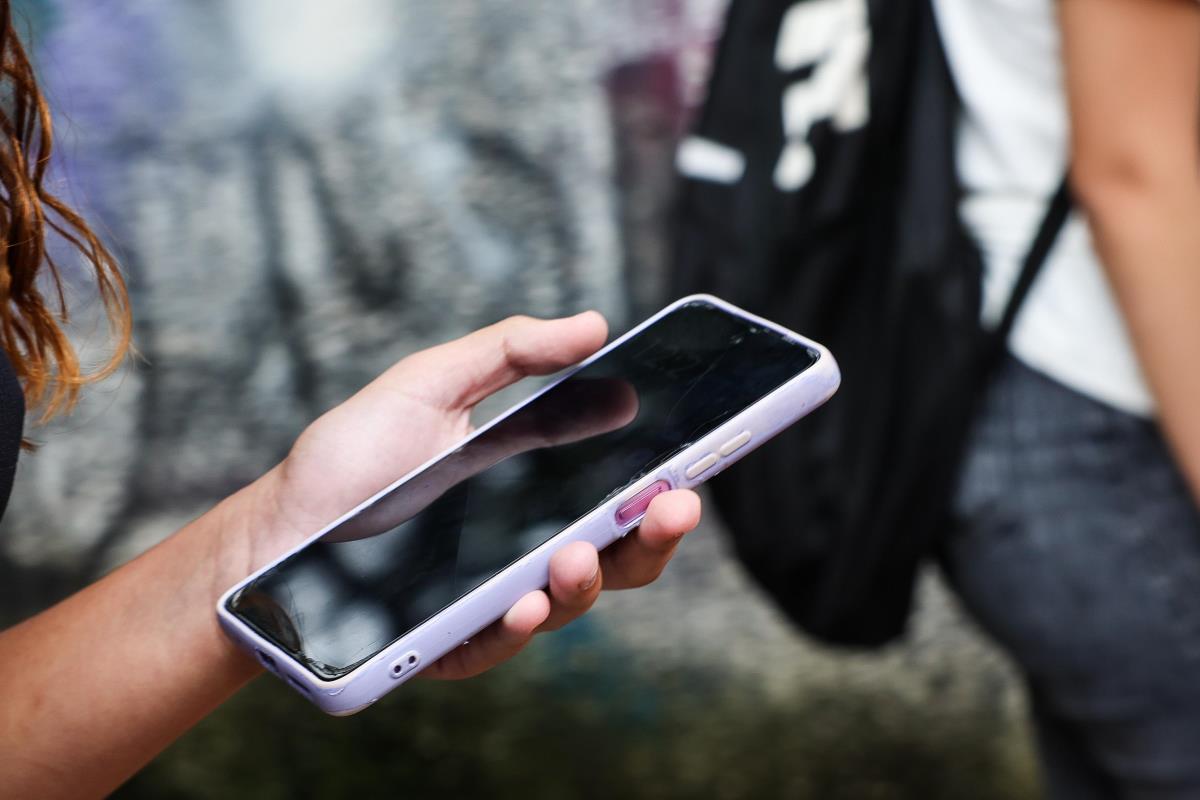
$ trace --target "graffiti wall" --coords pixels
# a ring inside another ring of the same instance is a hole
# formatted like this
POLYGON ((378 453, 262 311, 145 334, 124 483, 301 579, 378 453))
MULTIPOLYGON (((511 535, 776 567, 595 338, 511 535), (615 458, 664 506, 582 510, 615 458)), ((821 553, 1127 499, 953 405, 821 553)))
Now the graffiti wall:
MULTIPOLYGON (((405 354, 514 313, 553 315, 597 307, 619 331, 664 301, 673 147, 698 100, 723 4, 718 0, 445 0, 209 0, 27 0, 22 4, 42 78, 56 110, 62 187, 104 231, 128 274, 136 315, 137 361, 88 395, 74 416, 33 433, 42 448, 23 461, 0 543, 0 591, 7 622, 31 613, 153 544, 276 462, 305 424, 405 354)), ((823 651, 797 637, 758 595, 730 556, 715 520, 709 520, 653 589, 604 598, 597 611, 490 676, 460 685, 414 684, 358 718, 327 720, 266 678, 258 681, 124 788, 127 797, 487 796, 564 797, 955 797, 968 780, 974 797, 1015 797, 1031 791, 1029 756, 1020 732, 1021 702, 1006 665, 968 629, 936 583, 930 581, 914 642, 883 654, 847 656, 823 651)), ((81 287, 76 335, 84 355, 99 360, 104 342, 81 287)))

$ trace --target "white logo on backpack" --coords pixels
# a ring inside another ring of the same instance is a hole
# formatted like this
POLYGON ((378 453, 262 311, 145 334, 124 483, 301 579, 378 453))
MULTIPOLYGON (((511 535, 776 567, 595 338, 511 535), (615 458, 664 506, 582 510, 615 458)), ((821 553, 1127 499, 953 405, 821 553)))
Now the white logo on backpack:
POLYGON ((866 0, 807 0, 790 7, 782 21, 775 51, 775 64, 782 71, 790 72, 810 65, 814 68, 809 76, 792 84, 782 94, 782 116, 786 141, 774 171, 774 182, 781 191, 796 191, 808 183, 815 168, 815 158, 808 137, 811 128, 820 120, 829 119, 835 130, 844 132, 861 128, 869 119, 867 63, 871 40, 866 0))

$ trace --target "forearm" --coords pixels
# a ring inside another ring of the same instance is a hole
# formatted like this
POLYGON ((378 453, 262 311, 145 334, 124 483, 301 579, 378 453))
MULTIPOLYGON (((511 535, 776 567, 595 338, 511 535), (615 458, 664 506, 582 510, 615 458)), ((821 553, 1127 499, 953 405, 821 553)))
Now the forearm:
POLYGON ((287 547, 286 536, 270 528, 269 486, 275 475, 271 472, 151 550, 63 602, 0 635, 0 657, 16 674, 0 707, 0 784, 11 797, 97 796, 109 792, 259 672, 255 662, 236 649, 220 630, 213 610, 220 593, 249 573, 252 565, 287 547))
POLYGON ((1070 115, 1072 184, 1089 220, 1093 236, 1129 328, 1144 373, 1157 400, 1161 423, 1195 497, 1200 501, 1200 124, 1200 6, 1190 0, 1060 0, 1065 80, 1070 115))
POLYGON ((1084 179, 1082 196, 1097 246, 1125 316, 1147 381, 1158 403, 1161 424, 1194 496, 1200 502, 1200 177, 1185 168, 1175 177, 1148 180, 1084 179))

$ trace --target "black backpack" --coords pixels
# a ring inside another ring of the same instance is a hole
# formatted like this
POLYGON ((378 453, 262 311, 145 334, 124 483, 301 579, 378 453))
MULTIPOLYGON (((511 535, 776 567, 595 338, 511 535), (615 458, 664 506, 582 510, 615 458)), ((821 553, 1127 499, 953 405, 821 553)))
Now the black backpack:
POLYGON ((949 508, 969 424, 988 377, 999 362, 1016 312, 1068 211, 1065 183, 1050 206, 1000 327, 988 332, 979 325, 982 261, 957 217, 959 189, 954 162, 954 130, 958 103, 929 4, 923 0, 733 0, 705 104, 691 137, 682 144, 673 288, 677 294, 710 291, 829 345, 843 369, 843 387, 829 404, 712 482, 712 496, 750 573, 803 629, 832 643, 878 646, 902 634, 909 614, 917 569, 950 524, 949 508))

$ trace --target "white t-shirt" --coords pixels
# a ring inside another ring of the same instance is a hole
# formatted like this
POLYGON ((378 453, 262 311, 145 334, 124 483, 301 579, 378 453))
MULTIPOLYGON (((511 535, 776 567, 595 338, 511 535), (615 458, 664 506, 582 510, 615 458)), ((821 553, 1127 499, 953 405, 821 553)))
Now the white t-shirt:
MULTIPOLYGON (((984 320, 997 321, 1051 196, 1066 170, 1068 123, 1062 73, 1058 25, 1053 0, 934 0, 937 19, 954 79, 963 101, 956 162, 966 191, 959 212, 985 254, 984 320)), ((1155 404, 1142 375, 1123 320, 1083 219, 1074 212, 1061 233, 1018 317, 1009 343, 1012 354, 1029 366, 1086 395, 1133 414, 1153 416, 1155 404)))

